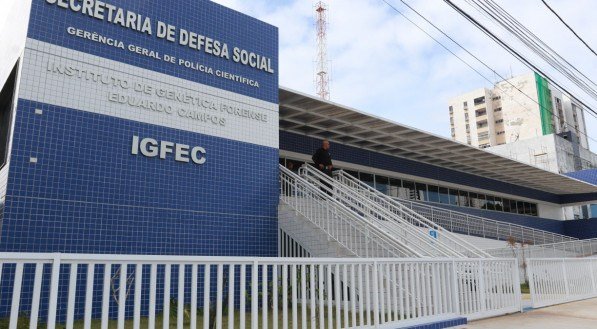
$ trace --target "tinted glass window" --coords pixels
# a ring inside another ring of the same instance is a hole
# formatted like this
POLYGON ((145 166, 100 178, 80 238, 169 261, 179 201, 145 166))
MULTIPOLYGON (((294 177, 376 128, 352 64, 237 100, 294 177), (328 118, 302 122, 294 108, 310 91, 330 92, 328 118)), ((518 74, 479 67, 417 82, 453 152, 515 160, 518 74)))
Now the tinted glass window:
POLYGON ((360 174, 356 171, 348 170, 344 170, 346 173, 355 178, 358 179, 359 175, 360 174))
POLYGON ((416 183, 415 188, 416 186, 416 196, 417 200, 421 200, 426 201, 428 200, 427 191, 427 185, 422 183, 416 183))
POLYGON ((393 197, 396 197, 400 196, 398 194, 399 189, 401 186, 401 180, 392 178, 390 178, 389 183, 390 183, 389 194, 389 195, 393 197))
POLYGON ((495 210, 494 196, 486 196, 486 201, 484 209, 491 210, 495 210))
POLYGON ((411 181, 402 181, 403 187, 401 188, 399 193, 401 198, 410 199, 415 199, 415 183, 411 181))
POLYGON ((533 216, 538 216, 537 204, 531 203, 529 204, 530 210, 530 214, 533 216))
POLYGON ((519 214, 524 214, 525 212, 524 206, 524 202, 521 201, 517 201, 517 209, 519 214))
POLYGON ((458 205, 458 190, 450 189, 449 192, 449 204, 454 205, 458 205))
POLYGON ((468 192, 460 190, 459 192, 459 196, 458 203, 460 206, 469 207, 470 207, 470 204, 468 192))
POLYGON ((294 172, 298 172, 300 168, 304 163, 304 162, 296 160, 286 159, 286 165, 285 163, 286 168, 287 168, 294 172))
POLYGON ((503 211, 504 207, 503 208, 503 203, 502 198, 498 197, 495 197, 494 206, 496 211, 503 211))
POLYGON ((517 206, 517 202, 514 200, 510 200, 510 212, 513 213, 518 213, 517 206))
POLYGON ((429 201, 434 202, 439 202, 439 190, 438 186, 428 185, 428 197, 429 201))
POLYGON ((450 204, 449 197, 449 192, 448 188, 440 187, 439 190, 440 199, 440 203, 450 204))
POLYGON ((506 212, 510 212, 511 210, 510 206, 511 202, 511 200, 507 199, 503 199, 503 211, 506 212))
POLYGON ((388 194, 389 186, 389 178, 385 176, 375 175, 375 188, 379 191, 385 194, 388 194))
POLYGON ((363 182, 372 187, 374 187, 374 176, 375 175, 371 174, 360 172, 359 175, 359 179, 363 182))

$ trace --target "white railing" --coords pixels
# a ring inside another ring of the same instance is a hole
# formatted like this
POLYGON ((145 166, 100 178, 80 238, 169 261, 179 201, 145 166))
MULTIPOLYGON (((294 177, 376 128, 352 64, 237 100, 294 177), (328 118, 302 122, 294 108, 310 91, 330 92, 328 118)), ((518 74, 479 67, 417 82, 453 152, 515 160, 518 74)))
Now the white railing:
POLYGON ((528 259, 528 265, 529 285, 531 296, 532 305, 534 308, 547 306, 585 299, 597 297, 597 259, 586 258, 582 259, 576 258, 546 258, 542 259, 528 259))
POLYGON ((512 257, 515 255, 520 258, 523 252, 525 258, 563 258, 586 257, 594 256, 597 252, 597 239, 588 239, 584 240, 578 240, 537 245, 525 245, 522 247, 518 243, 515 248, 509 247, 484 250, 495 257, 512 257))
POLYGON ((520 294, 517 276, 513 276, 516 260, 482 259, 474 260, 446 259, 345 259, 214 257, 115 255, 0 253, 2 291, 10 291, 10 308, 0 321, 7 320, 9 329, 25 327, 36 328, 43 323, 49 329, 54 329, 58 326, 90 328, 141 328, 237 328, 385 328, 422 323, 459 315, 474 319, 520 311, 520 294))
MULTIPOLYGON (((369 212, 379 219, 383 219, 379 223, 401 223, 400 229, 411 231, 414 236, 422 241, 417 243, 422 246, 426 243, 438 249, 443 253, 455 257, 463 257, 465 252, 473 256, 470 257, 491 257, 488 254, 461 238, 444 229, 440 226, 417 213, 405 207, 388 196, 374 189, 348 174, 342 171, 335 172, 335 182, 339 183, 334 186, 335 193, 346 190, 345 195, 350 204, 361 207, 361 211, 365 213, 369 212), (428 233, 429 229, 437 232, 440 238, 433 238, 428 233)), ((317 173, 321 176, 320 172, 310 166, 304 166, 303 170, 313 175, 317 173)))
POLYGON ((530 244, 541 244, 572 241, 578 240, 575 238, 547 231, 536 229, 529 227, 490 219, 478 216, 471 215, 461 212, 446 209, 404 199, 394 198, 402 204, 432 221, 450 231, 456 233, 506 241, 509 239, 513 239, 518 242, 524 242, 530 244))
POLYGON ((315 169, 309 166, 303 166, 300 170, 301 176, 318 189, 323 191, 348 208, 359 214, 359 217, 373 224, 390 237, 396 238, 408 245, 422 255, 429 257, 465 257, 460 253, 453 250, 434 239, 425 232, 413 226, 408 222, 401 219, 395 220, 395 215, 368 199, 359 198, 357 193, 315 169))
POLYGON ((352 211, 331 197, 326 193, 283 166, 280 166, 280 200, 289 206, 306 219, 323 231, 332 239, 348 250, 356 257, 420 257, 424 256, 396 238, 389 236, 375 225, 352 211))

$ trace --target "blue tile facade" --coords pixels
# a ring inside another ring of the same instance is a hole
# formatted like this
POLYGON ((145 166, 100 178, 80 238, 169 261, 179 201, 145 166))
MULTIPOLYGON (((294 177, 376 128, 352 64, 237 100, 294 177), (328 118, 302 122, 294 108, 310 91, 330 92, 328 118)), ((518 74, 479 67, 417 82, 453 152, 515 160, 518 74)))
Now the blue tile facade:
POLYGON ((16 252, 56 252, 209 255, 241 255, 272 256, 276 254, 277 227, 277 149, 271 148, 75 110, 20 100, 16 122, 0 246, 0 250, 16 252), (208 151, 205 164, 183 163, 168 159, 150 158, 130 154, 132 135, 159 137, 164 140, 204 147, 208 151), (35 115, 35 109, 43 109, 43 115, 35 115), (30 163, 30 157, 37 157, 37 163, 30 163))
MULTIPOLYGON (((19 99, 15 125, 0 243, 0 251, 27 252, 49 252, 275 256, 277 251, 277 148, 263 146, 73 109, 19 99), (172 157, 162 159, 131 155, 132 135, 205 148, 207 161, 202 165, 174 161, 172 157), (43 111, 43 115, 36 115, 35 109, 43 111)), ((152 19, 153 35, 147 34, 70 10, 43 0, 33 0, 27 37, 83 52, 274 103, 278 100, 277 50, 278 46, 277 28, 209 1, 175 1, 140 0, 121 2, 115 5, 152 19), (234 47, 250 50, 271 58, 275 72, 271 74, 156 37, 156 26, 160 21, 214 38, 234 47), (68 26, 96 32, 130 44, 145 47, 178 57, 199 60, 206 65, 260 81, 259 88, 197 72, 190 69, 68 34, 68 26)), ((28 75, 23 83, 39 83, 43 93, 43 83, 28 75)))
MULTIPOLYGON (((1 209, 0 252, 36 252, 231 256, 277 256, 278 147, 266 146, 274 143, 248 143, 240 139, 228 139, 208 134, 125 119, 115 109, 113 115, 102 115, 85 108, 73 108, 29 100, 19 96, 9 166, 1 172, 7 174, 7 186, 1 209), (202 147, 206 150, 205 164, 176 161, 171 153, 164 159, 131 154, 133 136, 202 147)), ((114 1, 110 3, 152 19, 153 36, 62 8, 45 0, 32 0, 28 38, 103 58, 93 65, 109 65, 107 59, 180 78, 184 84, 190 81, 238 95, 233 101, 244 101, 255 106, 268 102, 273 108, 278 101, 278 28, 206 0, 163 1, 153 0, 114 1), (274 73, 268 73, 158 38, 155 36, 157 20, 228 43, 230 49, 238 47, 270 58, 274 73), (67 34, 68 27, 91 31, 130 44, 174 56, 257 81, 259 88, 156 59, 67 34)), ((12 286, 14 282, 14 266, 3 266, 0 284, 0 318, 10 312, 12 286)), ((25 314, 30 310, 34 268, 26 266, 24 273, 20 311, 25 314)), ((22 84, 45 93, 56 81, 45 81, 33 72, 24 75, 22 84)), ((63 266, 58 305, 58 322, 64 322, 68 268, 63 266)), ((47 315, 49 290, 44 282, 40 309, 41 323, 47 315)), ((79 319, 83 310, 83 295, 77 291, 75 315, 79 319)), ((164 293, 163 268, 159 268, 158 297, 164 293)), ((92 314, 99 315, 101 294, 97 290, 92 314)), ((90 99, 102 99, 98 91, 89 89, 84 96, 90 99)), ((67 55, 50 49, 35 50, 58 57, 67 55)), ((80 287, 86 281, 85 273, 81 269, 77 280, 80 287)), ((109 315, 114 316, 118 305, 111 299, 109 315)), ((80 97, 63 89, 63 97, 80 97)), ((173 272, 172 287, 176 287, 177 268, 173 272)), ((99 285, 102 270, 98 268, 95 282, 99 285)), ((144 277, 143 290, 147 294, 148 277, 144 277)), ((127 302, 127 316, 132 314, 132 305, 127 302)), ((142 314, 147 314, 147 305, 142 305, 142 314)), ((272 131, 277 133, 277 121, 272 131)), ((157 311, 164 306, 158 302, 157 311)), ((114 65, 104 69, 115 70, 114 65)))

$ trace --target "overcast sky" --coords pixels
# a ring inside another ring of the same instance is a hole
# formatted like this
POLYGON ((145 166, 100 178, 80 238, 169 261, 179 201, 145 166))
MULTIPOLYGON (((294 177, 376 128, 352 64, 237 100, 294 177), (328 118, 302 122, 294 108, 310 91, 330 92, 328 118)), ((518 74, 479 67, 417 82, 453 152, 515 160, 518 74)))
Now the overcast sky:
MULTIPOLYGON (((447 102, 450 97, 483 86, 491 88, 491 84, 482 78, 385 4, 380 0, 328 0, 330 10, 328 44, 328 50, 332 68, 331 100, 373 114, 444 136, 449 137, 449 120, 447 102)), ((310 94, 315 94, 313 79, 315 52, 314 0, 273 1, 269 0, 217 0, 215 1, 280 27, 280 85, 310 94)), ((531 72, 527 68, 466 21, 441 0, 404 0, 504 76, 516 75, 531 72)), ((560 23, 539 0, 498 0, 501 5, 536 34, 594 81, 597 81, 597 58, 560 23)), ((597 9, 597 0, 547 0, 560 14, 593 48, 597 50, 597 21, 593 18, 597 9)), ((434 31, 398 0, 388 1, 445 43, 450 42, 434 31)), ((508 35, 488 21, 463 0, 455 1, 501 35, 508 35)), ((463 51, 451 46, 456 53, 463 56, 493 81, 498 78, 465 55, 463 51)), ((588 135, 597 140, 597 120, 587 113, 588 135)), ((536 62, 568 87, 574 89, 565 79, 553 73, 544 62, 536 62)), ((582 94, 581 98, 597 110, 597 102, 582 94)), ((597 151, 597 142, 592 141, 591 149, 597 151)))

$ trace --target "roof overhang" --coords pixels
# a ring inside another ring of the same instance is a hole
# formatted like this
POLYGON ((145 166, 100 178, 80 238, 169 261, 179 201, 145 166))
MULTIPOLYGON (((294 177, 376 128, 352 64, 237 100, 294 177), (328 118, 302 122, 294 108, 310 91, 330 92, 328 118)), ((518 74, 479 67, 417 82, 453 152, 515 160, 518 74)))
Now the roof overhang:
POLYGON ((279 92, 280 108, 280 130, 296 133, 318 138, 327 138, 331 141, 390 155, 426 163, 535 189, 555 194, 574 194, 597 193, 597 186, 589 183, 541 169, 537 167, 504 157, 458 142, 362 112, 354 109, 281 87, 279 92))

